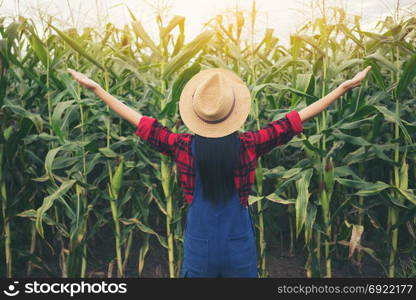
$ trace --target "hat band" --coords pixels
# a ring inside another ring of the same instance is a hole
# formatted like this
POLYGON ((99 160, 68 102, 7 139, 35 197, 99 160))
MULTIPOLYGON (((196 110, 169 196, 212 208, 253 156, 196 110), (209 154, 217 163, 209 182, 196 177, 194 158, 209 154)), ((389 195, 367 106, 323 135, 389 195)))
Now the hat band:
POLYGON ((232 106, 230 110, 223 118, 216 120, 207 120, 200 116, 196 111, 194 107, 194 98, 195 90, 192 96, 192 98, 193 110, 198 117, 203 121, 210 124, 213 124, 221 122, 228 118, 234 109, 235 103, 235 99, 234 88, 233 91, 233 101, 232 106))

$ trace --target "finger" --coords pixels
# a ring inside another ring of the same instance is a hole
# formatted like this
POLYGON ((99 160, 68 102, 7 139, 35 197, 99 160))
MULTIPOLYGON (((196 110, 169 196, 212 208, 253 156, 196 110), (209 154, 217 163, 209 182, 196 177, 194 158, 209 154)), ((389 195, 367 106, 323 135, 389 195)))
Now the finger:
POLYGON ((79 81, 79 76, 76 74, 71 75, 73 76, 74 80, 79 81))
POLYGON ((83 79, 87 79, 86 75, 85 75, 82 73, 78 72, 78 74, 79 78, 83 79))
POLYGON ((78 77, 80 77, 81 73, 77 71, 73 70, 73 73, 78 77))
POLYGON ((82 73, 78 73, 79 78, 83 80, 87 79, 86 78, 86 76, 82 73))
POLYGON ((74 70, 68 68, 68 72, 74 77, 75 77, 74 70))
POLYGON ((74 77, 78 82, 80 80, 80 76, 77 74, 75 74, 74 77))
POLYGON ((79 78, 79 76, 76 71, 72 70, 71 69, 70 73, 75 79, 79 78))
POLYGON ((76 71, 72 69, 68 69, 68 70, 72 76, 76 77, 78 72, 76 72, 76 71))
POLYGON ((363 72, 366 74, 370 71, 372 67, 370 66, 369 65, 366 69, 365 68, 363 72))

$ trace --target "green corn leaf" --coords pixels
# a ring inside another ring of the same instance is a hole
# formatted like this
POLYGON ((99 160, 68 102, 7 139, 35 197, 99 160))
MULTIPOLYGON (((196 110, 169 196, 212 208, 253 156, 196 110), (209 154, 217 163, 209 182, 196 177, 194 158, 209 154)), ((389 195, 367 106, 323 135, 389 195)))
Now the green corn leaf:
POLYGON ((382 54, 380 49, 379 48, 376 52, 369 55, 364 58, 367 59, 371 59, 380 64, 391 71, 395 73, 398 73, 399 71, 395 64, 388 60, 383 53, 382 54))
POLYGON ((13 45, 14 40, 18 37, 19 33, 19 29, 21 24, 17 22, 11 22, 7 27, 5 31, 3 36, 6 37, 7 37, 7 41, 9 45, 13 45))
POLYGON ((181 94, 184 87, 189 80, 201 70, 201 66, 200 66, 199 62, 195 62, 192 66, 184 70, 178 77, 175 81, 172 86, 171 100, 177 102, 179 101, 180 97, 181 94))
POLYGON ((33 48, 34 52, 46 69, 47 66, 48 68, 48 55, 47 51, 44 46, 42 42, 38 37, 37 35, 32 32, 32 36, 28 39, 30 43, 32 48, 33 48))
POLYGON ((313 39, 313 38, 306 35, 298 35, 299 39, 303 40, 305 42, 310 45, 316 50, 321 54, 319 55, 325 56, 325 52, 323 51, 321 46, 317 43, 317 41, 313 39))
POLYGON ((290 204, 294 204, 296 203, 296 199, 284 199, 278 196, 274 193, 270 194, 265 197, 266 199, 276 203, 287 205, 290 204))
POLYGON ((403 197, 411 202, 415 205, 416 205, 416 197, 412 189, 403 189, 395 187, 394 187, 403 197))
POLYGON ((160 58, 162 56, 159 49, 145 30, 142 25, 138 20, 130 9, 131 8, 127 7, 129 13, 133 21, 132 23, 132 27, 136 37, 140 38, 144 43, 147 46, 153 50, 155 55, 156 55, 160 58))
POLYGON ((350 60, 341 61, 343 62, 334 69, 334 74, 338 74, 345 70, 357 65, 360 66, 363 62, 363 60, 361 59, 348 59, 350 60))
POLYGON ((363 49, 365 49, 363 44, 358 38, 354 36, 351 30, 344 24, 337 24, 337 27, 348 37, 352 40, 360 47, 363 49))
POLYGON ((138 265, 137 267, 139 275, 141 276, 143 269, 146 255, 149 249, 149 236, 145 236, 144 239, 143 245, 140 247, 138 261, 138 265))
POLYGON ((165 201, 164 203, 162 198, 161 200, 159 196, 155 196, 154 199, 160 210, 166 217, 167 214, 166 205, 165 201))
POLYGON ((391 192, 387 192, 389 193, 384 193, 386 194, 388 199, 395 205, 398 207, 405 209, 407 209, 409 208, 405 205, 402 197, 398 197, 391 192))
POLYGON ((141 22, 137 21, 133 21, 132 24, 133 30, 137 37, 138 37, 143 41, 145 45, 152 49, 154 54, 156 54, 159 58, 161 55, 160 51, 159 49, 148 34, 146 32, 141 22))
POLYGON ((171 56, 173 57, 176 56, 183 47, 184 46, 185 36, 184 32, 181 31, 177 39, 175 44, 174 49, 171 56))
POLYGON ((361 137, 350 136, 350 135, 345 134, 338 130, 336 130, 331 134, 338 139, 354 145, 363 146, 367 146, 371 145, 370 143, 365 140, 361 137))
POLYGON ((181 16, 174 16, 170 21, 166 27, 162 29, 161 38, 164 39, 165 39, 168 34, 177 26, 184 27, 185 17, 181 16))
MULTIPOLYGON (((372 144, 371 146, 371 150, 373 150, 377 157, 394 165, 398 166, 399 164, 400 163, 396 162, 388 157, 384 152, 390 150, 386 147, 383 147, 386 145, 382 145, 372 144)), ((390 147, 393 148, 393 146, 390 147)))
POLYGON ((317 211, 317 209, 315 205, 311 204, 308 207, 307 217, 305 223, 305 242, 308 243, 311 241, 313 231, 316 217, 317 211))
POLYGON ((268 69, 264 74, 259 77, 258 82, 269 82, 273 80, 273 78, 290 66, 293 64, 293 57, 289 56, 285 56, 281 58, 274 64, 269 68, 268 69))
POLYGON ((374 60, 369 59, 369 60, 365 61, 372 67, 370 74, 375 80, 377 82, 378 86, 382 88, 383 91, 386 91, 386 84, 385 84, 383 76, 381 72, 381 69, 378 64, 376 64, 374 60))
MULTIPOLYGON (((50 217, 46 214, 44 214, 42 218, 42 221, 48 225, 51 226, 56 226, 60 232, 67 236, 68 234, 59 222, 58 224, 54 219, 50 217)), ((19 217, 27 218, 35 222, 36 222, 37 212, 37 210, 33 209, 29 209, 15 215, 19 217)))
POLYGON ((176 115, 177 109, 177 105, 180 99, 180 96, 185 85, 193 76, 199 72, 201 68, 199 62, 195 62, 192 66, 188 68, 181 72, 181 73, 174 82, 169 92, 169 96, 168 97, 170 100, 165 106, 162 111, 158 116, 158 118, 164 118, 167 116, 172 116, 176 115))
POLYGON ((105 157, 110 158, 114 158, 118 156, 116 152, 114 152, 111 148, 103 147, 98 149, 100 153, 104 155, 105 157))
POLYGON ((264 84, 258 85, 254 87, 253 88, 251 93, 252 95, 252 99, 255 99, 260 91, 266 87, 270 87, 279 90, 285 90, 290 91, 297 95, 307 97, 316 100, 318 99, 318 97, 306 93, 300 90, 281 84, 271 83, 266 83, 264 84))
POLYGON ((257 196, 249 195, 248 204, 251 205, 263 199, 265 197, 263 196, 257 196))
POLYGON ((54 162, 55 157, 59 151, 64 147, 62 146, 60 146, 60 147, 49 150, 45 158, 45 169, 50 179, 54 181, 54 176, 52 170, 53 160, 54 162))
POLYGON ((10 109, 14 113, 21 118, 26 118, 30 120, 32 122, 36 129, 39 134, 43 131, 43 121, 40 115, 35 113, 33 113, 25 109, 21 106, 12 104, 7 100, 6 99, 6 104, 3 105, 4 108, 6 108, 10 109))
POLYGON ((71 106, 72 106, 75 101, 76 100, 71 100, 69 101, 59 102, 56 106, 53 113, 52 118, 52 127, 55 133, 58 137, 62 145, 63 144, 66 142, 64 142, 65 138, 64 137, 61 129, 63 121, 62 114, 71 106))
POLYGON ((205 47, 214 35, 214 31, 209 30, 200 34, 192 41, 187 45, 167 64, 163 74, 163 78, 166 79, 185 65, 201 50, 205 47))
POLYGON ((303 172, 300 179, 296 181, 296 187, 298 194, 296 201, 295 207, 296 213, 296 237, 298 237, 307 218, 308 205, 310 194, 308 190, 311 178, 313 173, 313 169, 309 168, 303 172))
POLYGON ((213 67, 217 67, 227 69, 228 67, 226 62, 224 62, 224 60, 216 56, 211 55, 207 54, 208 55, 204 55, 204 59, 212 65, 213 67))
POLYGON ((405 141, 409 144, 413 143, 412 142, 412 139, 409 134, 406 128, 400 118, 394 113, 383 106, 374 105, 375 108, 381 113, 382 113, 386 121, 398 124, 404 136, 405 141))
POLYGON ((59 151, 64 150, 70 151, 79 150, 79 148, 85 146, 86 143, 88 143, 87 141, 85 142, 75 142, 67 143, 63 145, 53 149, 49 150, 45 158, 44 167, 46 171, 47 176, 54 182, 55 178, 54 179, 55 176, 52 171, 53 170, 53 166, 55 159, 56 156, 59 151))
POLYGON ((55 200, 61 197, 66 194, 69 189, 73 186, 76 181, 77 180, 67 180, 62 183, 61 186, 48 196, 44 198, 43 203, 36 211, 36 229, 42 238, 44 238, 44 233, 43 229, 42 224, 43 217, 46 212, 53 204, 55 200))
POLYGON ((84 46, 79 45, 78 42, 75 41, 65 33, 61 31, 51 24, 47 24, 55 30, 62 39, 66 42, 77 52, 95 65, 104 71, 106 71, 105 70, 104 66, 89 54, 84 50, 84 46))
POLYGON ((321 139, 322 137, 321 133, 320 135, 316 135, 312 136, 307 139, 302 140, 305 146, 305 150, 308 149, 311 151, 316 153, 323 157, 324 155, 325 157, 325 151, 319 148, 314 146, 311 142, 315 143, 321 139))
POLYGON ((313 74, 311 73, 307 73, 303 74, 297 74, 296 80, 296 84, 295 88, 300 91, 306 93, 311 83, 312 77, 313 79, 313 74))
POLYGON ((406 90, 411 84, 413 80, 416 76, 416 54, 413 55, 413 56, 404 63, 403 71, 400 77, 399 82, 396 89, 398 97, 399 96, 400 97, 406 90))
POLYGON ((365 196, 374 194, 382 191, 388 188, 390 188, 390 185, 380 181, 378 181, 374 183, 361 180, 354 180, 336 177, 333 179, 342 185, 353 188, 359 190, 359 191, 355 194, 365 196))
POLYGON ((166 239, 158 234, 152 229, 149 227, 145 225, 137 219, 136 218, 132 218, 128 219, 121 218, 120 220, 123 224, 128 225, 133 224, 139 228, 142 232, 154 235, 157 237, 160 243, 163 247, 168 248, 167 244, 166 239))

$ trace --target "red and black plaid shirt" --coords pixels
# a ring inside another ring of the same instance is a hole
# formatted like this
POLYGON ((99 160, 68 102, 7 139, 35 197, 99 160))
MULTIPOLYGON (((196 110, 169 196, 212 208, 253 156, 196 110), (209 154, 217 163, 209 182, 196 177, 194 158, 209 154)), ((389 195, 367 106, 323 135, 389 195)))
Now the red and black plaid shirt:
MULTIPOLYGON (((240 157, 241 163, 240 168, 235 171, 235 176, 234 181, 239 194, 242 205, 246 207, 252 185, 254 184, 256 165, 257 159, 261 156, 267 153, 277 146, 289 142, 292 138, 303 130, 302 123, 298 112, 294 110, 286 114, 284 118, 270 122, 264 127, 259 130, 251 131, 239 132, 242 149, 240 157)), ((180 184, 185 198, 189 205, 192 203, 196 175, 194 167, 194 160, 191 150, 191 140, 194 134, 186 133, 173 133, 170 129, 158 122, 156 118, 146 116, 142 116, 138 124, 135 134, 149 143, 151 147, 172 158, 175 162, 179 172, 180 184)))

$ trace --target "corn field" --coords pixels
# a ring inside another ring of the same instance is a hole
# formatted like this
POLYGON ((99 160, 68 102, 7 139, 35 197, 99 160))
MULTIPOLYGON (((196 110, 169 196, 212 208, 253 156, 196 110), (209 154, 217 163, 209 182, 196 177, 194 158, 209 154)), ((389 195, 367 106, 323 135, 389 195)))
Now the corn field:
POLYGON ((268 265, 271 246, 285 242, 290 254, 303 253, 304 277, 333 277, 333 268, 347 264, 363 272, 369 260, 379 266, 382 277, 416 277, 416 80, 416 15, 403 18, 384 17, 371 32, 362 29, 360 17, 348 15, 342 8, 327 8, 322 15, 306 22, 291 35, 289 47, 283 46, 273 29, 267 29, 259 43, 243 37, 242 31, 254 32, 258 14, 254 0, 251 12, 235 11, 227 16, 219 15, 212 18, 197 37, 185 44, 186 19, 180 15, 167 20, 157 17, 158 39, 152 38, 141 21, 129 10, 130 23, 121 29, 108 22, 104 33, 88 27, 80 33, 74 28, 62 30, 51 18, 43 21, 42 31, 28 18, 0 19, 0 198, 1 202, 0 273, 2 277, 46 275, 53 277, 141 277, 148 258, 156 242, 163 250, 160 260, 166 262, 166 276, 178 278, 182 261, 184 222, 187 206, 182 196, 174 163, 134 135, 135 129, 116 115, 90 91, 81 88, 65 70, 71 68, 86 74, 119 99, 144 115, 154 117, 175 132, 189 132, 179 118, 178 103, 181 91, 187 80, 204 68, 219 67, 231 69, 244 79, 252 92, 252 109, 242 131, 259 129, 293 109, 299 110, 319 99, 366 66, 371 65, 372 70, 362 86, 347 93, 326 110, 304 125, 304 132, 286 145, 278 147, 258 161, 255 181, 249 201, 254 213, 258 251, 258 269, 261 277, 270 277, 268 265), (112 250, 101 263, 106 267, 96 272, 97 256, 104 244, 112 250))

